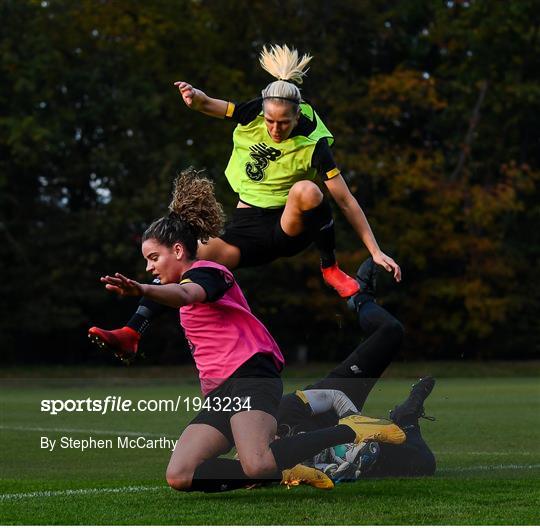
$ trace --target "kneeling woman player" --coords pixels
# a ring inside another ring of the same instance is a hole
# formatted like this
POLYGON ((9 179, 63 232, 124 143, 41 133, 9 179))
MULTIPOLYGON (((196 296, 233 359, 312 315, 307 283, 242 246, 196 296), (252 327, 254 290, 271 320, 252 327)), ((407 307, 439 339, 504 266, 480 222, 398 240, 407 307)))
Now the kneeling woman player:
POLYGON ((325 447, 372 438, 391 443, 402 443, 406 438, 400 428, 388 422, 357 416, 347 417, 335 426, 288 438, 275 440, 277 426, 276 415, 282 392, 280 373, 285 361, 276 343, 266 328, 252 313, 231 272, 223 265, 195 258, 198 240, 204 242, 219 232, 222 222, 222 209, 215 199, 211 182, 189 169, 177 177, 169 215, 153 222, 143 235, 142 252, 147 264, 147 270, 160 280, 161 285, 140 284, 118 273, 101 279, 107 289, 122 295, 144 296, 162 304, 180 309, 182 327, 190 344, 207 406, 191 422, 179 438, 167 469, 167 482, 176 490, 220 491, 240 487, 260 479, 281 480, 283 471, 292 468, 283 478, 295 482, 320 480, 320 487, 332 487, 331 481, 315 470, 296 465, 307 456, 313 456, 325 447), (233 460, 217 457, 229 450, 235 444, 240 460, 233 460))

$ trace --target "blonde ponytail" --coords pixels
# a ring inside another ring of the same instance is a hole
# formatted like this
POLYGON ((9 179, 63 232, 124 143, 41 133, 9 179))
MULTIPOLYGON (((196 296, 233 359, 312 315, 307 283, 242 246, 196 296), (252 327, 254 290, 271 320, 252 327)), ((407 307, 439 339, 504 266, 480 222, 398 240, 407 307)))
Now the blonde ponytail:
POLYGON ((300 58, 297 50, 284 44, 284 46, 274 45, 267 49, 265 45, 260 55, 260 63, 263 69, 279 80, 293 82, 297 84, 302 84, 303 78, 307 72, 306 67, 313 57, 306 53, 300 58))
POLYGON ((293 83, 302 84, 304 75, 306 75, 308 68, 306 68, 313 56, 305 54, 300 58, 297 50, 284 44, 283 46, 277 45, 272 45, 269 50, 264 46, 259 58, 262 68, 278 80, 271 83, 262 91, 263 100, 272 98, 286 100, 296 104, 301 102, 301 96, 300 89, 293 83))

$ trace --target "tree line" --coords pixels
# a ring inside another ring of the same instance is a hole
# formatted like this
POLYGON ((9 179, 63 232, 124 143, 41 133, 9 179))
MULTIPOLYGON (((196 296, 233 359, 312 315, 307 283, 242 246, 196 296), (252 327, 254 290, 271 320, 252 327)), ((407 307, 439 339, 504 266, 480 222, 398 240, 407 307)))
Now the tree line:
MULTIPOLYGON (((135 305, 104 293, 98 276, 117 271, 146 281, 139 237, 149 221, 165 213, 175 172, 189 165, 205 169, 215 181, 217 194, 230 214, 236 202, 223 174, 231 148, 232 123, 212 119, 185 108, 172 83, 185 79, 210 95, 237 102, 254 98, 271 79, 258 65, 258 53, 265 43, 287 43, 315 56, 302 90, 336 137, 334 154, 341 171, 366 213, 382 248, 401 264, 405 280, 398 286, 381 272, 378 300, 401 319, 406 329, 404 358, 531 358, 537 356, 540 341, 538 267, 540 249, 539 144, 540 116, 540 12, 534 0, 515 2, 404 0, 384 3, 373 0, 314 1, 178 0, 135 1, 3 0, 0 10, 4 23, 0 43, 0 153, 0 248, 4 279, 0 282, 2 358, 7 361, 100 361, 104 359, 85 342, 88 325, 114 327, 123 323, 135 305)), ((307 346, 310 358, 336 360, 359 340, 353 317, 341 300, 320 282, 316 250, 264 267, 236 272, 253 309, 270 328, 290 358, 307 346)), ((150 362, 178 362, 188 358, 174 315, 154 327, 142 345, 150 362)), ((340 265, 352 273, 368 253, 335 207, 340 265)))

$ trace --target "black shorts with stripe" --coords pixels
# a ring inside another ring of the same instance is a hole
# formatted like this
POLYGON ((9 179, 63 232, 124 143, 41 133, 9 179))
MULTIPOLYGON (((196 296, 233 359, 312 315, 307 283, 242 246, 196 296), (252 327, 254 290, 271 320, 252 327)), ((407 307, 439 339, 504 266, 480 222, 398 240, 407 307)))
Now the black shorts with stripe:
POLYGON ((239 412, 257 410, 265 412, 276 418, 283 391, 283 386, 280 374, 281 369, 277 367, 271 354, 258 353, 251 357, 217 388, 205 396, 205 406, 189 424, 204 424, 212 426, 219 431, 234 445, 234 441, 230 421, 233 416, 239 412))
POLYGON ((255 207, 249 208, 238 208, 234 211, 232 221, 225 226, 225 231, 220 237, 223 241, 240 249, 240 262, 238 267, 248 267, 266 264, 282 257, 290 257, 298 254, 307 248, 312 242, 311 236, 306 231, 297 236, 292 237, 286 234, 281 227, 280 221, 284 208, 274 209, 267 209, 255 207))

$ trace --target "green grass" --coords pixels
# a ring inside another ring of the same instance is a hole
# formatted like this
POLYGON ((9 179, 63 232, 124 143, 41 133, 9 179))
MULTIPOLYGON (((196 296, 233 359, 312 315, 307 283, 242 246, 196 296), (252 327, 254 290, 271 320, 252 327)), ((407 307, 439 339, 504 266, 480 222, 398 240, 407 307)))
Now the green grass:
MULTIPOLYGON (((438 417, 436 422, 422 421, 423 434, 437 456, 438 470, 434 478, 372 480, 338 485, 333 491, 323 492, 303 486, 289 490, 279 487, 207 495, 196 493, 184 494, 171 491, 164 482, 164 473, 170 453, 167 449, 90 450, 83 452, 66 449, 47 452, 39 448, 40 436, 115 439, 117 431, 144 432, 176 438, 190 417, 190 413, 66 413, 52 416, 39 412, 40 400, 46 398, 82 398, 116 395, 131 399, 174 398, 178 395, 197 395, 197 384, 174 380, 124 379, 104 376, 99 379, 55 379, 2 380, 0 437, 1 441, 0 524, 300 524, 537 524, 540 499, 540 385, 535 377, 441 378, 427 404, 427 412, 438 417)), ((385 378, 377 385, 366 405, 365 414, 381 416, 407 395, 411 379, 385 378)), ((303 381, 288 379, 288 389, 302 385, 303 381)))

